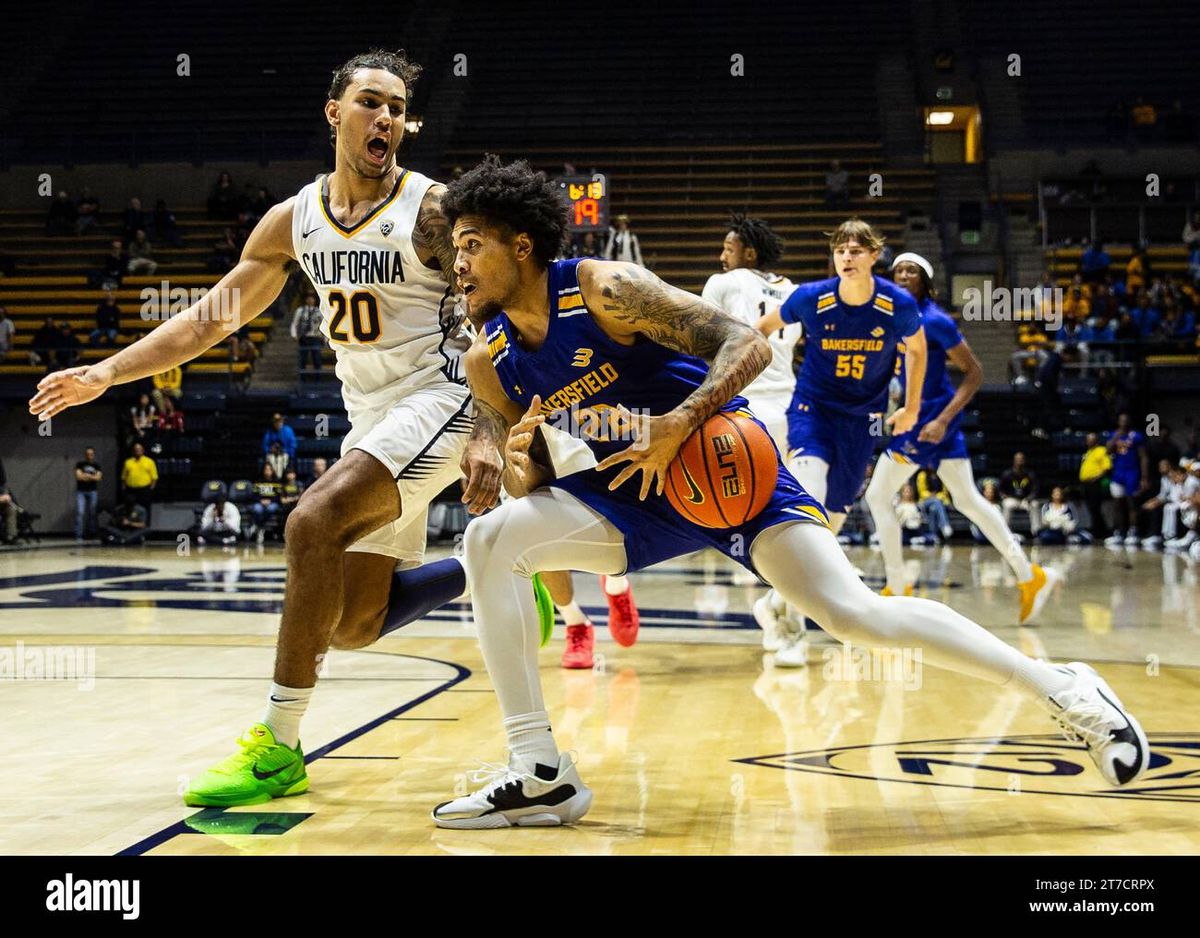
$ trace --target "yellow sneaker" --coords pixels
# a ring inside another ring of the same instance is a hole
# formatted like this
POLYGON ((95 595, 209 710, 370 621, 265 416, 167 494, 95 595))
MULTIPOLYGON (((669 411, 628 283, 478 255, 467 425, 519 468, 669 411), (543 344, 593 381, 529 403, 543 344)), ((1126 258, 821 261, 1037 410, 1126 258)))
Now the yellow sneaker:
POLYGON ((1044 569, 1036 563, 1031 565, 1033 575, 1031 579, 1019 584, 1021 600, 1019 624, 1023 625, 1028 624, 1043 610, 1060 578, 1059 574, 1053 569, 1044 569))
MULTIPOLYGON (((906 584, 904 591, 904 596, 911 597, 914 595, 914 588, 912 584, 906 584)), ((882 596, 889 597, 895 595, 889 586, 885 585, 882 589, 880 595, 882 596)))

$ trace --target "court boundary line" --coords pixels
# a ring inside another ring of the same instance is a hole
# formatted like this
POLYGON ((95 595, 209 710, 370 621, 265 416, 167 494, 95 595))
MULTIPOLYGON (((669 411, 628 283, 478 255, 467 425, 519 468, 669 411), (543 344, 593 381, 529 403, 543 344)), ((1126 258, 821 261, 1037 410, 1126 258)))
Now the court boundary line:
MULTIPOLYGON (((318 759, 326 757, 338 749, 448 690, 472 676, 472 671, 459 663, 397 652, 396 656, 446 665, 456 671, 455 676, 439 686, 406 703, 351 730, 329 743, 307 754, 304 761, 306 766, 318 759)), ((187 826, 183 818, 112 855, 117 857, 140 856, 182 834, 192 833, 192 829, 187 826)), ((258 646, 229 646, 234 647, 262 647, 258 646)))

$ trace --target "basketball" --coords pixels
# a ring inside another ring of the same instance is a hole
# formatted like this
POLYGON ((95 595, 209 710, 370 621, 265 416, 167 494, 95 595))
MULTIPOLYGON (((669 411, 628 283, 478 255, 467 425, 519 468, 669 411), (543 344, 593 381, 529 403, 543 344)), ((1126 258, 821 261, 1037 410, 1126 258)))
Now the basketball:
POLYGON ((750 417, 739 413, 722 413, 713 416, 685 442, 669 468, 665 492, 670 503, 684 518, 700 526, 717 529, 735 527, 752 519, 765 507, 772 495, 778 477, 778 461, 775 448, 767 432, 750 417))

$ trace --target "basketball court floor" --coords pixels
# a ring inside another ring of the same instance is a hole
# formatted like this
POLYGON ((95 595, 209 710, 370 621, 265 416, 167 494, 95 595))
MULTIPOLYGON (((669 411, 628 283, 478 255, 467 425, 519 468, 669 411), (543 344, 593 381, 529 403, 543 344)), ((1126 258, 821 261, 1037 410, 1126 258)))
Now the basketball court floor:
MULTIPOLYGON (((468 605, 453 605, 362 652, 332 652, 302 730, 313 790, 266 805, 228 810, 185 808, 179 797, 188 777, 233 751, 238 734, 262 715, 285 572, 280 549, 246 548, 178 556, 173 547, 114 549, 63 547, 0 553, 0 686, 6 754, 0 761, 0 854, 1011 854, 1188 854, 1200 850, 1200 565, 1180 557, 1092 548, 1043 550, 1040 559, 1066 576, 1038 627, 1016 628, 1016 589, 995 551, 962 547, 909 552, 921 594, 948 602, 1032 655, 1093 662, 1142 721, 1155 751, 1148 775, 1131 789, 1110 790, 1078 744, 1065 742, 1042 712, 1016 695, 926 667, 910 652, 884 657, 814 639, 807 670, 777 670, 763 653, 749 609, 760 590, 733 584, 733 565, 715 553, 697 554, 634 576, 643 625, 639 645, 623 650, 607 639, 602 596, 594 576, 575 575, 581 603, 598 621, 597 669, 561 671, 562 631, 541 654, 546 695, 558 742, 577 752, 582 776, 594 790, 593 808, 576 829, 439 831, 428 818, 431 807, 468 788, 481 761, 504 761, 498 709, 475 639, 468 605)), ((876 589, 882 583, 879 553, 855 548, 849 553, 876 589)))

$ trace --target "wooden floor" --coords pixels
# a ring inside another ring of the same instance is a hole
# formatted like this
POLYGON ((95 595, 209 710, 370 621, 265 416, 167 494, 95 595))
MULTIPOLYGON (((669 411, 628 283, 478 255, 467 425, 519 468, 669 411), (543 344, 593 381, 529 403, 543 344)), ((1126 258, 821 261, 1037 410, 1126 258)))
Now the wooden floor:
MULTIPOLYGON (((832 644, 813 643, 807 670, 775 670, 748 613, 758 589, 732 585, 732 566, 717 555, 696 555, 636 576, 635 585, 643 617, 642 639, 634 649, 618 649, 599 628, 601 661, 592 673, 558 669, 561 638, 541 653, 546 696, 560 747, 573 749, 595 797, 592 810, 574 830, 439 831, 428 818, 431 807, 467 787, 467 772, 504 756, 498 708, 473 635, 468 607, 450 607, 363 652, 333 652, 303 727, 313 791, 256 808, 196 811, 178 798, 187 777, 232 752, 237 734, 260 717, 267 689, 284 571, 279 550, 249 549, 182 557, 167 549, 60 548, 0 553, 0 691, 7 753, 0 761, 0 854, 492 854, 1195 853, 1200 846, 1200 566, 1182 558, 1093 548, 1042 552, 1067 577, 1038 628, 1015 628, 1016 590, 994 551, 959 548, 911 554, 923 594, 949 602, 1032 655, 1092 661, 1142 720, 1157 754, 1147 778, 1132 791, 1110 791, 1079 747, 1062 741, 1042 712, 1016 695, 911 662, 891 675, 876 670, 887 663, 832 644)), ((593 577, 576 576, 582 604, 600 618, 602 599, 593 577)), ((879 586, 880 555, 860 548, 850 555, 879 586)))

